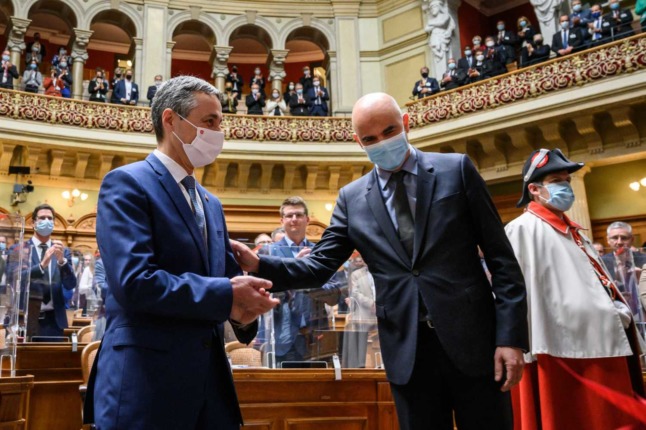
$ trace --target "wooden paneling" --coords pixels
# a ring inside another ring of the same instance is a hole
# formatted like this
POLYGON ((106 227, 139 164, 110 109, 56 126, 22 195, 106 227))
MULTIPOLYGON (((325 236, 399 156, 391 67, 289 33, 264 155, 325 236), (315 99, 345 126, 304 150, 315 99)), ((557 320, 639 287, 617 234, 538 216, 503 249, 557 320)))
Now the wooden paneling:
MULTIPOLYGON (((235 369, 233 374, 246 430, 399 430, 390 389, 383 370, 359 369, 343 369, 341 380, 335 380, 334 369, 295 369, 285 370, 263 369, 235 369)), ((32 390, 28 419, 28 429, 77 430, 81 428, 81 403, 78 386, 82 384, 81 354, 84 344, 79 344, 78 351, 74 352, 71 344, 22 344, 18 348, 17 371, 20 375, 33 374, 35 383, 32 390)))

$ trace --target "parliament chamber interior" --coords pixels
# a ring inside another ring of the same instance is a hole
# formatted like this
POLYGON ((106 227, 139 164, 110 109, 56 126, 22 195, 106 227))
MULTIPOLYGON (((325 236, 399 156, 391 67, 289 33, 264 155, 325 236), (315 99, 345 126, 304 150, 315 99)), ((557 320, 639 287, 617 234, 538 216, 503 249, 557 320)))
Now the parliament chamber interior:
MULTIPOLYGON (((609 226, 618 221, 629 224, 633 266, 646 251, 646 6, 642 0, 619 1, 622 18, 614 20, 612 3, 583 3, 584 12, 598 6, 603 13, 583 24, 570 0, 285 0, 277 1, 231 0, 226 2, 167 0, 0 0, 0 46, 4 47, 0 83, 0 313, 0 428, 74 430, 85 428, 81 415, 90 372, 105 328, 105 295, 97 284, 100 255, 96 237, 99 190, 108 172, 146 159, 157 148, 150 105, 168 79, 186 74, 203 79, 217 88, 223 112, 224 147, 216 161, 194 170, 195 180, 221 201, 229 236, 260 254, 296 256, 288 246, 274 245, 289 221, 300 221, 307 243, 317 243, 330 223, 340 189, 372 171, 373 165, 353 137, 352 111, 356 101, 368 93, 384 92, 392 96, 408 119, 410 145, 424 153, 467 154, 484 181, 503 225, 524 214, 516 205, 522 194, 524 161, 538 148, 560 149, 569 159, 586 165, 570 175, 576 201, 566 213, 599 248, 599 255, 614 255, 609 226), (67 324, 62 336, 40 336, 37 329, 43 297, 36 294, 23 301, 8 285, 27 285, 17 262, 34 257, 18 246, 34 236, 41 204, 53 207, 51 238, 66 247, 77 286, 65 301, 67 324), (301 196, 307 213, 285 216, 282 203, 292 196, 301 196), (562 39, 562 33, 577 30, 580 39, 562 39), (570 31, 559 25, 568 16, 570 31)), ((257 336, 249 343, 239 342, 230 323, 225 325, 223 340, 246 430, 400 429, 380 344, 374 280, 361 255, 355 252, 322 288, 279 294, 281 305, 259 318, 257 336)), ((646 307, 646 275, 635 279, 636 305, 646 307)), ((636 329, 646 334, 643 308, 636 329)))

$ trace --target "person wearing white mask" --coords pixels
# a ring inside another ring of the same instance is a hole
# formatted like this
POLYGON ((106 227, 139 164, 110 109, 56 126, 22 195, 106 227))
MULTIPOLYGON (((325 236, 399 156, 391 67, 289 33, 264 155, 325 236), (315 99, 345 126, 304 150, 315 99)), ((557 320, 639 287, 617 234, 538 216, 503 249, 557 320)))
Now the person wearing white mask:
POLYGON ((247 107, 247 115, 263 115, 263 109, 266 105, 264 94, 261 92, 259 84, 251 84, 251 93, 246 96, 245 103, 247 107))
POLYGON ((329 94, 327 88, 323 87, 319 76, 315 75, 312 81, 312 87, 305 93, 310 116, 328 116, 328 108, 329 94))
POLYGON ((34 227, 34 235, 27 244, 31 247, 30 301, 34 298, 38 297, 42 299, 38 321, 38 327, 27 327, 28 336, 64 336, 64 330, 68 325, 66 311, 66 303, 72 296, 77 284, 77 280, 72 267, 70 250, 64 247, 62 242, 51 238, 54 229, 55 211, 49 204, 43 204, 36 207, 31 215, 34 227))
POLYGON ((505 229, 523 273, 527 290, 530 347, 524 357, 526 369, 520 385, 513 389, 514 411, 522 429, 542 428, 546 430, 575 429, 590 429, 597 430, 631 428, 639 422, 608 404, 605 398, 590 394, 589 387, 579 382, 572 374, 630 397, 635 393, 644 396, 644 391, 635 326, 631 311, 597 252, 580 227, 565 214, 577 199, 571 187, 571 175, 585 165, 570 160, 558 149, 539 149, 531 152, 522 169, 522 196, 516 206, 527 208, 522 215, 508 223, 505 229))
POLYGON ((267 115, 272 116, 284 116, 287 108, 284 100, 281 96, 279 89, 273 89, 270 99, 266 103, 266 111, 267 115))
POLYGON ((199 184, 201 168, 213 164, 224 147, 224 134, 221 130, 222 112, 217 89, 207 82, 193 76, 180 76, 166 81, 154 96, 151 114, 158 147, 144 160, 114 169, 103 178, 98 200, 96 237, 109 286, 106 298, 106 330, 88 383, 84 419, 99 428, 180 429, 187 428, 239 430, 242 421, 231 373, 223 346, 224 322, 230 321, 239 340, 247 344, 256 336, 258 316, 272 309, 278 302, 269 297, 270 282, 243 275, 232 254, 222 205, 218 198, 199 184))
POLYGON ((256 67, 254 70, 254 75, 251 79, 250 82, 250 86, 254 85, 252 84, 257 84, 262 95, 264 96, 266 95, 265 90, 265 80, 261 71, 260 67, 256 67))
POLYGON ((509 389, 521 380, 523 365, 522 352, 528 348, 525 288, 521 272, 483 179, 466 155, 423 152, 414 148, 408 141, 409 119, 392 96, 382 93, 371 93, 360 98, 353 107, 352 118, 355 140, 376 167, 340 190, 329 226, 307 258, 285 259, 254 254, 246 244, 231 241, 242 268, 272 281, 275 290, 321 287, 356 250, 361 254, 374 280, 376 314, 384 366, 394 399, 400 428, 404 430, 441 430, 453 428, 454 416, 458 429, 484 429, 511 430, 513 424, 509 389), (492 285, 487 279, 478 254, 478 244, 482 250, 492 277, 492 285))

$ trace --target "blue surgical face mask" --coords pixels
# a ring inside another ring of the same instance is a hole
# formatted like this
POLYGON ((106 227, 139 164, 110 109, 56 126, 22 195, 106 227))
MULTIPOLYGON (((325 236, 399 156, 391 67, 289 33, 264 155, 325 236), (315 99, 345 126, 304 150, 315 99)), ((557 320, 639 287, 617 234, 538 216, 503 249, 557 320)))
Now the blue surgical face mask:
POLYGON ((456 68, 456 64, 454 63, 449 63, 448 66, 449 69, 452 70, 456 68))
POLYGON ((582 8, 582 5, 578 4, 573 6, 573 10, 576 12, 580 12, 582 8))
POLYGON ((567 21, 563 21, 565 22, 561 22, 560 25, 562 29, 567 30, 569 27, 569 22, 567 21))
POLYGON ((520 21, 520 26, 522 27, 526 27, 527 23, 525 20, 521 20, 523 21, 520 21))
POLYGON ((3 55, 2 58, 2 60, 7 62, 10 61, 10 56, 6 55, 3 55))
POLYGON ((45 237, 50 236, 53 231, 54 227, 54 222, 50 220, 40 220, 36 222, 35 230, 40 236, 44 236, 45 237))
POLYGON ((619 3, 611 3, 610 5, 610 9, 612 10, 616 10, 619 9, 620 6, 619 3))
POLYGON ((31 63, 30 66, 31 69, 34 70, 37 68, 37 64, 31 63))
POLYGON ((601 16, 601 12, 592 12, 591 16, 593 17, 591 18, 597 19, 601 16))
POLYGON ((503 24, 499 24, 498 26, 497 24, 497 28, 499 31, 503 31, 505 28, 505 26, 503 24))
POLYGON ((0 251, 2 251, 6 250, 6 242, 0 242, 0 251))
POLYGON ((72 262, 74 266, 77 266, 79 262, 79 258, 74 256, 72 258, 72 262))
POLYGON ((390 171, 394 170, 402 166, 406 158, 409 147, 405 130, 402 133, 380 142, 363 147, 369 159, 375 164, 382 169, 390 171))
POLYGON ((552 183, 545 185, 539 185, 546 188, 550 195, 549 199, 546 199, 541 196, 539 196, 545 203, 558 210, 564 212, 571 208, 575 200, 575 196, 570 183, 566 181, 562 181, 564 182, 552 183))
POLYGON ((472 51, 470 50, 465 50, 464 52, 467 57, 472 55, 472 51))

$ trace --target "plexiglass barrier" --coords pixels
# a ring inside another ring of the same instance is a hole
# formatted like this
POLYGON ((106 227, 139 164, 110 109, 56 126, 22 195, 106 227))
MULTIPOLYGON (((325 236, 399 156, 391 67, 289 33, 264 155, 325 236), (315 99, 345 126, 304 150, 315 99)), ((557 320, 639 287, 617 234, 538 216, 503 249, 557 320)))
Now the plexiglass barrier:
MULTIPOLYGON (((34 300, 30 300, 30 269, 31 247, 23 241, 24 227, 24 218, 18 215, 0 214, 0 366, 2 376, 15 376, 15 363, 17 344, 25 341, 29 334, 29 326, 34 317, 38 318, 38 309, 31 305, 34 300)), ((42 299, 38 298, 38 308, 42 299)), ((38 296, 37 292, 31 296, 38 296)))
MULTIPOLYGON (((354 254, 322 288, 294 290, 271 294, 281 302, 273 310, 260 317, 258 334, 252 346, 261 353, 261 366, 271 368, 298 368, 333 367, 335 355, 342 368, 381 368, 382 364, 375 311, 375 290, 373 278, 359 255, 354 254)), ((258 253, 290 258, 298 255, 299 249, 266 245, 258 253)), ((231 353, 231 360, 234 367, 239 364, 231 353)))

